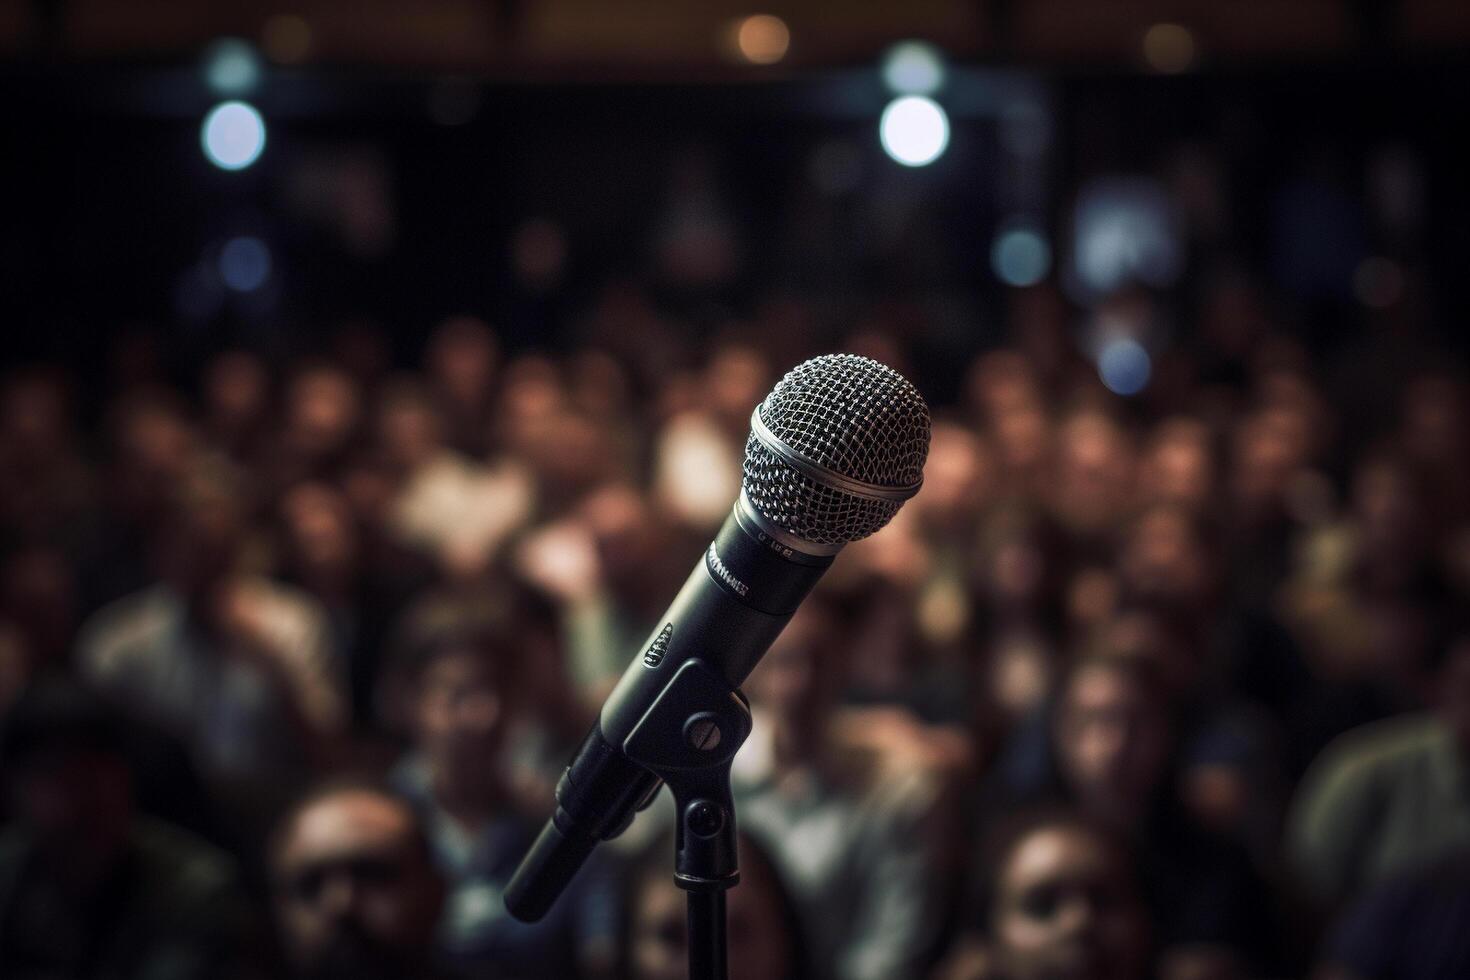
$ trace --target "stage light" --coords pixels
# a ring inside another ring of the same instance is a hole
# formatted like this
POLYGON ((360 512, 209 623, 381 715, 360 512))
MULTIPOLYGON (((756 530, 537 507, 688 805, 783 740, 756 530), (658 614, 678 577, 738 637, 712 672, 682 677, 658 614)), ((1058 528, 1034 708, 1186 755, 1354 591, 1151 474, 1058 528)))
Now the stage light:
POLYGON ((931 99, 921 96, 906 96, 894 100, 885 108, 880 121, 880 140, 884 149, 892 159, 906 166, 917 167, 931 164, 945 151, 950 137, 948 120, 942 108, 931 99))
POLYGON ((892 47, 884 57, 882 72, 885 83, 891 92, 898 95, 930 95, 939 90, 945 82, 945 69, 941 54, 933 45, 920 41, 904 41, 892 47))
POLYGON ((222 248, 218 262, 219 277, 229 289, 243 293, 253 292, 264 285, 269 278, 272 266, 271 253, 264 242, 254 236, 241 236, 229 240, 222 248))
POLYGON ((264 121, 257 110, 246 102, 230 101, 216 106, 205 118, 201 131, 201 142, 206 155, 212 163, 224 170, 241 170, 253 164, 260 156, 265 146, 266 132, 264 121))
POLYGON ((1006 230, 997 236, 992 246, 991 259, 993 269, 997 277, 1010 286, 1023 287, 1034 285, 1042 281, 1050 271, 1051 261, 1051 250, 1046 238, 1040 229, 1027 225, 1017 225, 1006 230))
POLYGON ((1173 23, 1160 23, 1152 26, 1146 31, 1143 40, 1143 52, 1146 61, 1155 71, 1166 74, 1177 74, 1185 72, 1193 66, 1196 55, 1196 45, 1193 33, 1186 27, 1173 23))
POLYGON ((1105 342, 1102 346, 1097 359, 1099 375, 1105 386, 1111 391, 1119 395, 1130 396, 1142 391, 1147 385, 1151 374, 1151 360, 1145 348, 1135 340, 1127 338, 1116 338, 1105 342))
POLYGON ((206 51, 204 73, 207 84, 215 94, 225 96, 249 94, 258 85, 261 73, 259 58, 249 43, 237 38, 223 38, 213 43, 206 51))
POLYGON ((737 23, 735 30, 735 45, 741 57, 752 64, 763 65, 775 64, 784 58, 789 48, 790 40, 789 28, 781 18, 767 14, 758 14, 744 18, 737 23))

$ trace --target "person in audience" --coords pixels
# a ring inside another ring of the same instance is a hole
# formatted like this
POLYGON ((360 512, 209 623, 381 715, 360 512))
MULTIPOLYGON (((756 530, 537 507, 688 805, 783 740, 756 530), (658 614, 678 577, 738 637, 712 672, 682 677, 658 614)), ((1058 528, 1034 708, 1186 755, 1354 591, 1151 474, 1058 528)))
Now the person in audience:
POLYGON ((1175 779, 1180 727, 1162 681, 1148 661, 1094 654, 1075 660, 1063 678, 1050 715, 1051 762, 988 800, 982 813, 998 814, 1016 806, 1060 802, 1130 838, 1140 858, 1161 949, 1179 961, 1228 959, 1260 968, 1271 968, 1283 954, 1269 889, 1240 840, 1194 821, 1180 796, 1175 779))
POLYGON ((843 734, 836 701, 843 684, 844 633, 819 600, 807 600, 746 682, 755 717, 754 731, 736 759, 733 782, 741 827, 769 850, 807 925, 815 975, 845 980, 915 976, 925 966, 937 940, 941 886, 936 862, 940 849, 939 779, 921 768, 895 764, 872 744, 843 734))
POLYGON ((1461 632, 1445 644, 1431 675, 1436 710, 1402 715, 1349 731, 1327 747, 1309 769, 1292 800, 1285 833, 1285 847, 1292 866, 1310 895, 1328 908, 1348 900, 1366 887, 1396 874, 1432 864, 1470 846, 1470 786, 1465 758, 1470 751, 1470 633, 1461 632))
POLYGON ((1118 829, 1069 809, 1042 809, 1017 813, 992 830, 984 849, 983 893, 971 916, 973 925, 934 974, 935 980, 1141 980, 1152 975, 1155 932, 1134 850, 1118 829))
POLYGON ((301 980, 426 980, 440 976, 434 960, 433 939, 445 897, 444 883, 435 867, 419 816, 410 802, 371 782, 340 781, 319 786, 289 809, 273 835, 269 856, 276 919, 285 961, 293 976, 301 980))
MULTIPOLYGON (((514 614, 491 623, 452 618, 429 629, 405 655, 413 660, 400 674, 411 692, 412 749, 393 771, 392 781, 419 812, 435 863, 447 883, 446 905, 436 942, 446 965, 461 975, 478 976, 487 969, 514 978, 600 976, 609 970, 616 946, 616 913, 603 855, 596 856, 542 921, 529 926, 509 917, 502 896, 511 876, 539 830, 539 821, 522 810, 521 785, 528 779, 515 742, 527 709, 517 659, 537 653, 522 642, 514 614)), ((538 811, 549 798, 550 783, 533 781, 538 811)))
POLYGON ((14 820, 0 831, 0 975, 17 980, 168 977, 183 980, 254 980, 267 976, 258 925, 231 858, 188 833, 138 812, 134 769, 125 746, 131 735, 122 717, 100 697, 69 681, 49 678, 35 682, 8 708, 0 732, 0 767, 14 820))
POLYGON ((270 810, 313 765, 329 762, 348 718, 346 682, 321 607, 302 592, 253 573, 245 564, 247 513, 243 492, 228 464, 205 458, 190 469, 176 495, 175 513, 157 547, 157 584, 103 608, 84 623, 77 650, 78 667, 85 678, 187 741, 202 769, 229 799, 227 809, 240 815, 243 833, 254 836, 270 821, 270 810))
MULTIPOLYGON (((741 833, 738 838, 739 884, 726 892, 727 942, 729 975, 732 980, 803 980, 813 974, 805 947, 801 915, 769 854, 753 839, 741 833)), ((626 873, 622 905, 624 912, 620 974, 632 980, 684 980, 688 975, 687 894, 674 883, 674 837, 671 832, 659 835, 635 856, 626 873)))

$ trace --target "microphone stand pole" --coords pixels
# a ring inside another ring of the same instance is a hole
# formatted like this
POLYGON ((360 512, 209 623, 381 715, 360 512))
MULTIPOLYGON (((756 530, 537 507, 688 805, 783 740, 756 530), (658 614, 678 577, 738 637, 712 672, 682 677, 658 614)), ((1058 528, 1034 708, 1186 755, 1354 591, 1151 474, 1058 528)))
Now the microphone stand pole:
POLYGON ((658 775, 670 788, 676 804, 675 883, 687 892, 689 980, 728 980, 725 891, 739 882, 735 812, 730 785, 731 761, 751 730, 751 714, 745 697, 697 658, 685 661, 627 739, 623 748, 626 756, 658 775))

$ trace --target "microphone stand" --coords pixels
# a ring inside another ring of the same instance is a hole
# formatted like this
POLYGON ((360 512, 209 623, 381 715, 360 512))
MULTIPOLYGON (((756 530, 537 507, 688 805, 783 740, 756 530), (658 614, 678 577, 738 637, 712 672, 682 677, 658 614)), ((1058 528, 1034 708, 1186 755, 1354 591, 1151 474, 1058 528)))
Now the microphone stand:
POLYGON ((623 744, 626 756, 656 774, 669 786, 676 804, 675 884, 687 892, 689 980, 727 980, 726 890, 738 883, 736 820, 730 781, 731 761, 751 730, 751 714, 746 698, 696 657, 683 664, 623 744))

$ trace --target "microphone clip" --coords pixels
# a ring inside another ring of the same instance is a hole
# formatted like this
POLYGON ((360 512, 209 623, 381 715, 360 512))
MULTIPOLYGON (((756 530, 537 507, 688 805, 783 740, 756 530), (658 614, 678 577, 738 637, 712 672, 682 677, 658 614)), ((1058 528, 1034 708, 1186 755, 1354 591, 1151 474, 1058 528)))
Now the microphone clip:
POLYGON ((627 757, 660 777, 674 796, 677 814, 675 879, 679 887, 689 891, 723 891, 739 882, 735 812, 729 773, 734 756, 751 731, 752 722, 748 700, 696 657, 683 664, 627 738, 622 749, 627 757))

